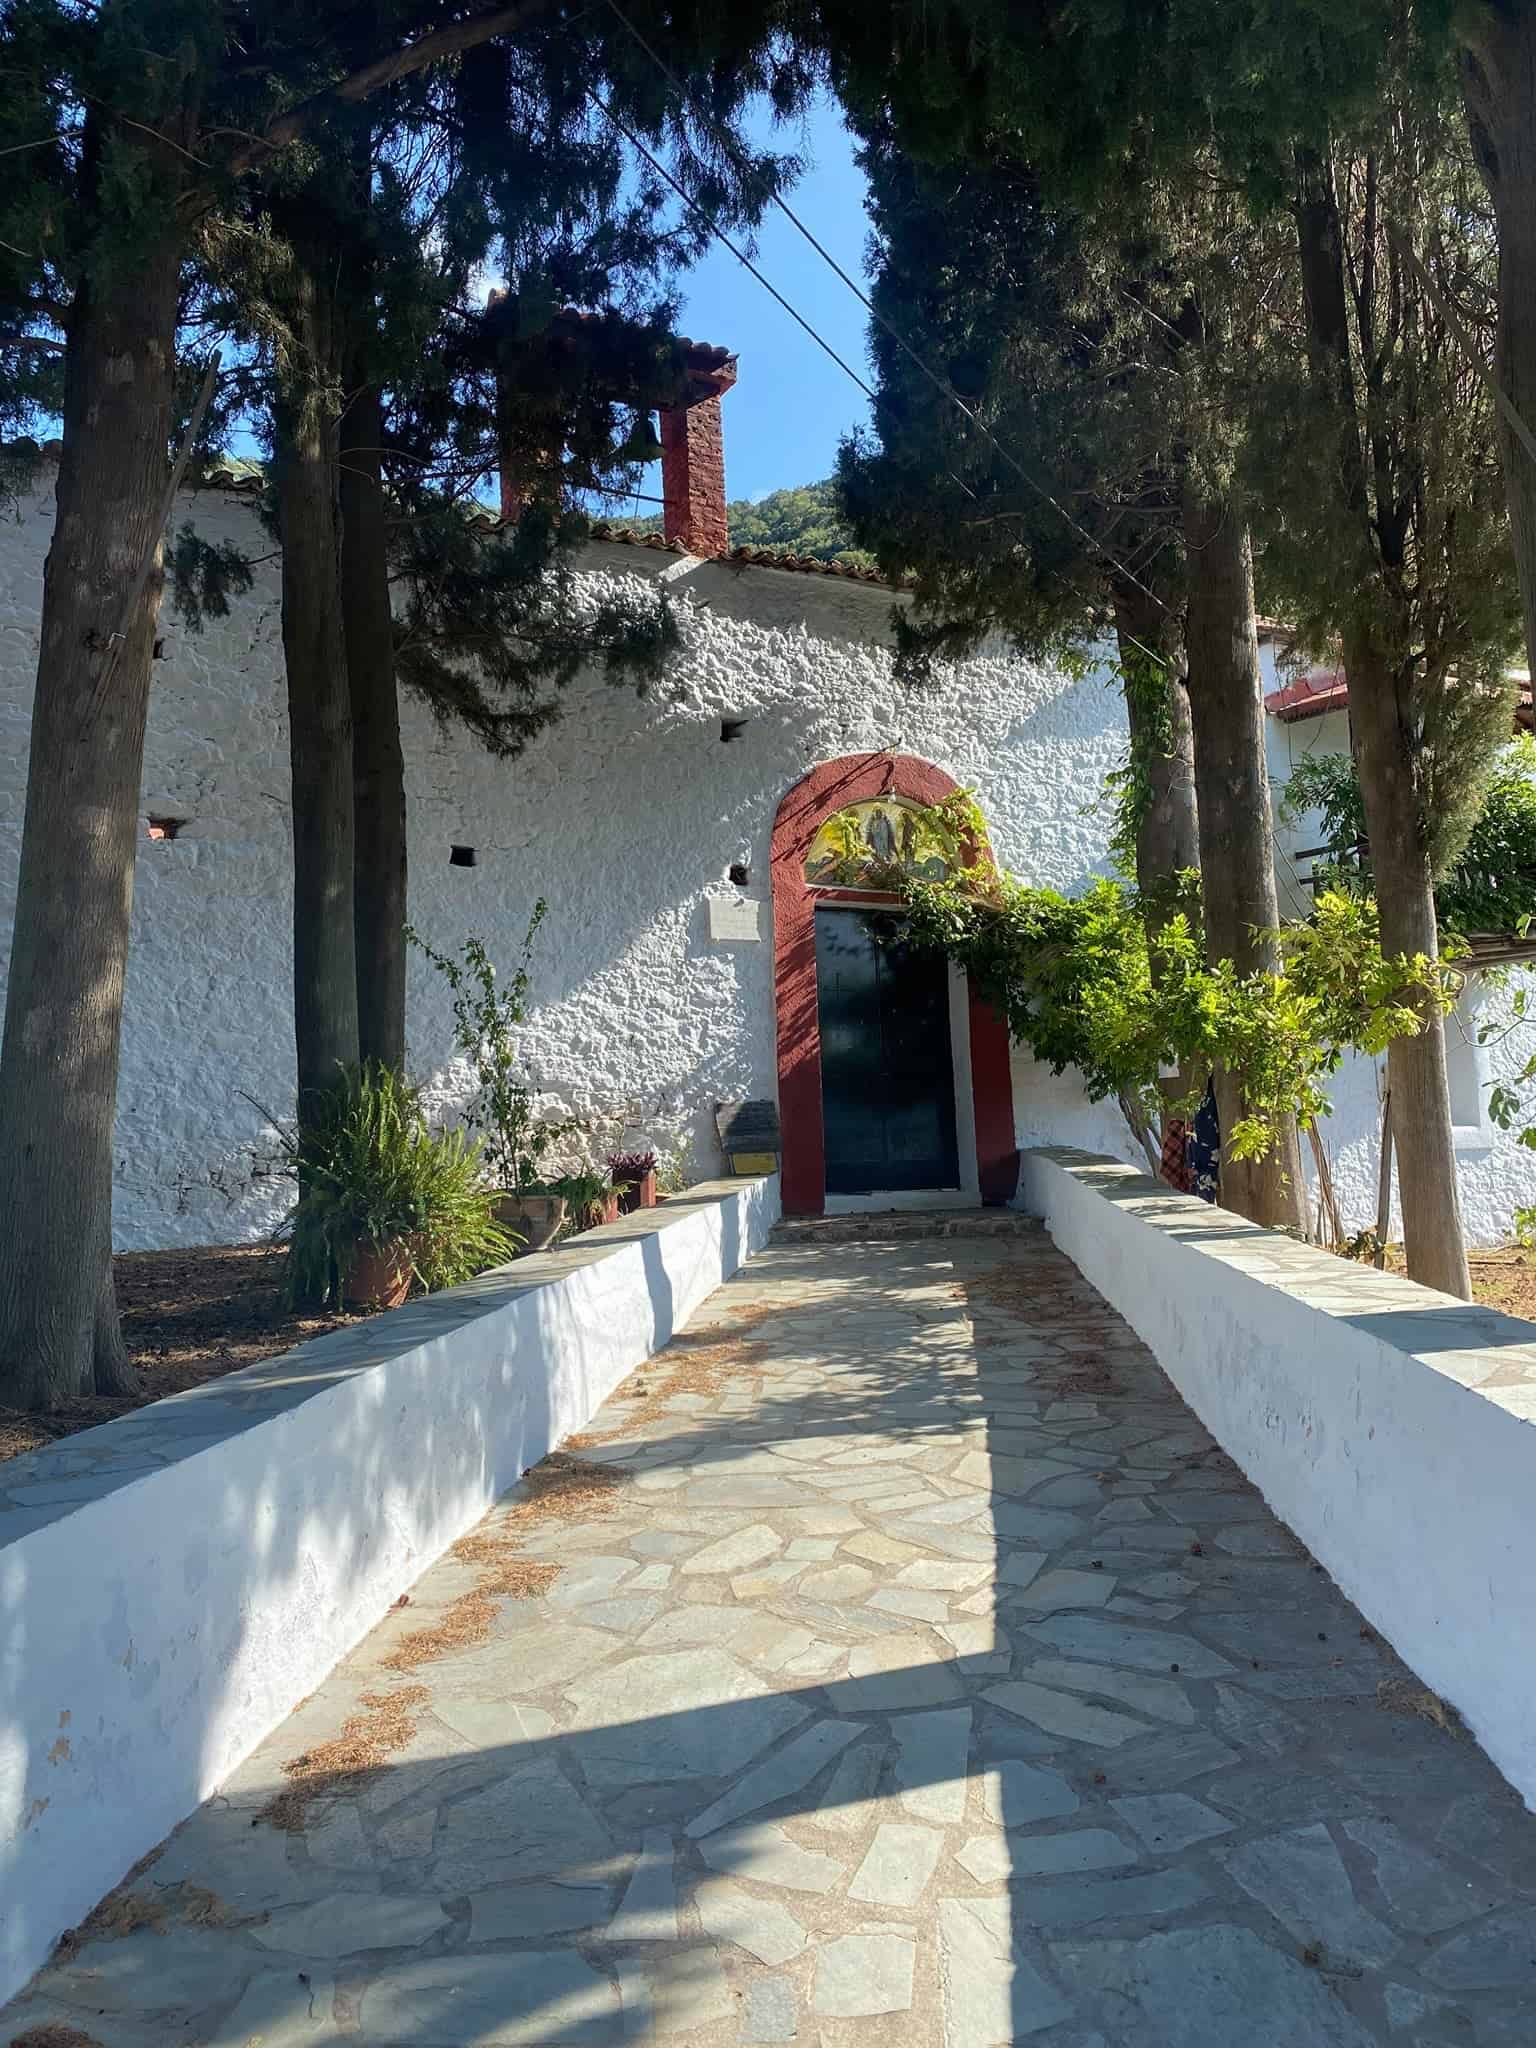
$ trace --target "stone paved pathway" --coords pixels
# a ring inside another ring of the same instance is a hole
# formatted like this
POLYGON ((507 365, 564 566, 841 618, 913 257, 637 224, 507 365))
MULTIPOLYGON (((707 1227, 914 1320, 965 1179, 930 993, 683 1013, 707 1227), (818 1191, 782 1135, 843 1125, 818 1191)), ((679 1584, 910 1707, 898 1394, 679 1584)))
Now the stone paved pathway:
POLYGON ((822 2048, 1377 2048, 1528 2048, 1536 2039, 1536 1825, 1473 1744, 1412 1710, 1413 1683, 1207 1438, 1137 1341, 1044 1239, 1030 1235, 887 1243, 781 1242, 715 1297, 691 1331, 620 1390, 570 1464, 515 1492, 106 1907, 0 2022, 0 2042, 206 2048, 553 2048, 658 2040, 684 2048, 793 2041, 822 2048))

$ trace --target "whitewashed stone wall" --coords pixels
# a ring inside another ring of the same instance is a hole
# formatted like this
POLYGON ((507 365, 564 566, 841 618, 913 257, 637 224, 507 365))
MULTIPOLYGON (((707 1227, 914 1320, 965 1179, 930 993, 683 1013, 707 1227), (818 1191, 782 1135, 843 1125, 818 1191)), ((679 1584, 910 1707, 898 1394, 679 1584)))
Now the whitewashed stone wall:
MULTIPOLYGON (((663 691, 646 703, 594 677, 571 692, 563 719, 517 763, 497 763, 411 705, 406 709, 412 920, 442 950, 479 931, 510 968, 535 900, 548 899, 526 1055, 551 1113, 592 1119, 597 1152, 627 1140, 683 1149, 695 1174, 717 1167, 711 1110, 716 1100, 774 1093, 776 1070, 768 871, 771 822, 783 792, 816 762, 883 745, 923 757, 979 791, 1001 860, 1027 878, 1070 888, 1103 865, 1104 823, 1093 802, 1124 747, 1123 710, 1107 673, 1073 680, 996 651, 930 694, 898 687, 885 649, 891 594, 877 587, 784 571, 699 562, 616 544, 593 544, 584 569, 594 596, 620 578, 665 579, 681 611, 684 644, 663 691), (762 942, 710 943, 707 904, 737 860, 750 864, 748 894, 764 902, 762 942), (740 741, 721 744, 722 716, 750 719, 740 741), (478 866, 449 866, 453 843, 475 846, 478 866)), ((151 706, 143 811, 187 819, 174 842, 140 842, 117 1129, 116 1238, 124 1249, 238 1240, 270 1230, 288 1200, 261 1105, 284 1115, 292 1096, 288 766, 275 561, 229 615, 195 636, 170 619, 151 706)), ((26 740, 51 495, 25 506, 0 535, 0 937, 8 950, 26 772, 26 740)), ((1022 1143, 1065 1143, 1130 1156, 1118 1117, 1021 1056, 1014 1083, 1022 1143)), ((468 1077, 453 1065, 443 988, 418 960, 409 991, 412 1066, 445 1114, 462 1098, 468 1077)), ((186 508, 204 534, 270 553, 248 503, 210 489, 186 508)))
MULTIPOLYGON (((884 745, 931 760, 980 793, 1000 859, 1024 878, 1070 889, 1104 867, 1105 817, 1095 800, 1126 745, 1122 707, 1107 670, 1074 681, 997 649, 930 693, 898 687, 886 651, 891 594, 876 587, 794 572, 706 563, 616 544, 593 544, 584 571, 594 597, 618 579, 664 580, 681 610, 684 644, 664 688, 649 702, 592 677, 571 691, 562 720, 517 763, 494 763, 461 734, 443 735, 419 706, 405 707, 413 922, 444 950, 477 930, 510 967, 535 900, 549 901, 526 1051, 550 1114, 590 1119, 595 1153, 641 1141, 678 1152, 695 1175, 718 1167, 710 1113, 715 1100, 773 1093, 776 1069, 768 863, 772 819, 783 792, 816 762, 884 745), (711 943, 706 905, 741 860, 764 907, 761 943, 711 943), (750 719, 739 742, 720 743, 723 716, 750 719), (475 846, 477 867, 449 867, 452 843, 475 846)), ((283 1116, 292 1098, 289 789, 276 562, 265 561, 229 616, 196 635, 169 618, 151 706, 142 812, 188 820, 174 842, 140 842, 117 1127, 116 1237, 123 1249, 237 1240, 269 1231, 289 1199, 270 1128, 254 1101, 283 1116)), ((53 518, 49 491, 0 524, 0 975, 9 954, 44 557, 53 518)), ((1463 1208, 1475 1243, 1502 1241, 1517 1203, 1536 1202, 1536 1157, 1487 1125, 1488 1083, 1517 1071, 1536 1041, 1530 1029, 1479 1050, 1476 1023, 1507 1013, 1507 991, 1474 990, 1452 1030, 1463 1208)), ((1115 1106, 1087 1104, 1073 1075, 1055 1077, 1021 1053, 1015 1060, 1015 1114, 1021 1145, 1069 1144, 1130 1160, 1135 1154, 1115 1106)), ((1351 1228, 1375 1219, 1378 1063, 1355 1059, 1336 1076, 1326 1136, 1342 1207, 1351 1228)), ((464 1098, 468 1076, 452 1063, 445 992, 419 959, 412 969, 409 1024, 413 1068, 445 1116, 464 1098)), ((258 558, 272 549, 246 500, 207 489, 183 508, 210 538, 233 539, 258 558)), ((1272 781, 1284 784, 1294 750, 1347 747, 1342 716, 1270 727, 1272 781)), ((1312 821, 1279 834, 1282 896, 1303 905, 1294 848, 1317 844, 1312 821)))

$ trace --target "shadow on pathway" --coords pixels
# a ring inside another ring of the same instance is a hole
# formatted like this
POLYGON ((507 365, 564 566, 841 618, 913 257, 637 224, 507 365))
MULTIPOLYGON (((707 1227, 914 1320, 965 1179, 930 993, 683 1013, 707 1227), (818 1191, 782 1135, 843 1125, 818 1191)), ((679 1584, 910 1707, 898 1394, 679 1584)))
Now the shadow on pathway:
POLYGON ((621 1482, 577 1512, 527 1518, 521 1487, 498 1510, 547 1587, 495 1607, 480 1640, 453 1625, 478 1583, 474 1559, 451 1555, 112 1902, 102 1922, 5 2011, 0 2039, 140 2048, 174 2042, 217 2048, 491 2048, 644 2041, 976 2048, 1029 2039, 1045 2048, 1357 2048, 1400 2042, 1493 2048, 1536 2040, 1536 1825, 1473 1744, 1422 1717, 1432 1705, 1205 1435, 1143 1348, 1044 1238, 773 1247, 607 1405, 579 1454, 621 1482), (290 1807, 291 1831, 261 1817, 297 1758, 318 1756, 366 1703, 361 1725, 407 1738, 374 1768, 290 1807), (413 1663, 407 1639, 436 1631, 439 1654, 413 1663))

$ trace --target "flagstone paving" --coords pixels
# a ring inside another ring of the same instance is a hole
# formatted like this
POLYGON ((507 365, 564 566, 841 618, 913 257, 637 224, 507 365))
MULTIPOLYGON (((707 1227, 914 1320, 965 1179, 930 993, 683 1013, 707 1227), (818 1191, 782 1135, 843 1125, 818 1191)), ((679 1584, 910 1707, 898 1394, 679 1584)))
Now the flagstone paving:
POLYGON ((1434 1723, 1413 1682, 1207 1437, 1133 1335, 1038 1232, 880 1240, 793 1230, 713 1298, 689 1332, 614 1396, 576 1453, 618 1483, 602 1494, 516 1491, 140 1871, 0 2020, 0 2040, 152 2048, 472 2048, 647 2042, 925 2048, 1511 2048, 1536 2041, 1536 1824, 1471 1741, 1434 1723), (337 1779, 304 1775, 327 1757, 374 1766, 337 1779), (485 1556, 513 1556, 524 1577, 485 1575, 485 1556))

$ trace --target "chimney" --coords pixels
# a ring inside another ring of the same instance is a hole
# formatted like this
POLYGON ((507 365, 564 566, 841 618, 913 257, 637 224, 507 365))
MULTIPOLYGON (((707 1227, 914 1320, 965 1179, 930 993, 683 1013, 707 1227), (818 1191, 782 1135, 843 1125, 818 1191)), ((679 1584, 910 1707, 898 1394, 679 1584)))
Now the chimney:
POLYGON ((665 537, 692 555, 707 558, 723 557, 729 550, 720 398, 736 381, 736 359, 723 350, 686 341, 689 393, 683 404, 660 410, 665 537))

